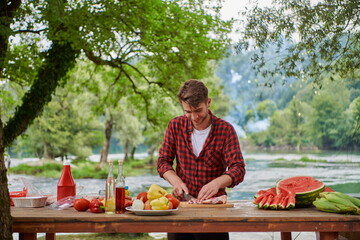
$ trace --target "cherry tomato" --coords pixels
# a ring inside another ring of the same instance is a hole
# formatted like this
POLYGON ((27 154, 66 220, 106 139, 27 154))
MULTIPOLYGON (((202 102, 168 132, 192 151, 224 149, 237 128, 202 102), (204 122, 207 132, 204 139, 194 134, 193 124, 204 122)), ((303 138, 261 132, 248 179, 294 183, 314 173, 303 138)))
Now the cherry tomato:
POLYGON ((169 201, 172 203, 173 207, 171 208, 175 209, 179 206, 180 202, 180 200, 176 198, 176 197, 171 194, 167 194, 165 197, 169 199, 169 201))
POLYGON ((168 209, 174 209, 173 206, 172 202, 170 200, 168 204, 168 209))
POLYGON ((142 192, 138 194, 137 199, 141 199, 144 203, 148 200, 147 196, 147 192, 142 192))
POLYGON ((93 213, 101 213, 105 212, 105 208, 103 204, 100 200, 95 198, 96 199, 93 199, 90 203, 90 211, 93 213))
POLYGON ((84 198, 79 198, 81 199, 76 199, 74 202, 74 208, 78 211, 87 211, 89 209, 90 205, 90 201, 84 198))

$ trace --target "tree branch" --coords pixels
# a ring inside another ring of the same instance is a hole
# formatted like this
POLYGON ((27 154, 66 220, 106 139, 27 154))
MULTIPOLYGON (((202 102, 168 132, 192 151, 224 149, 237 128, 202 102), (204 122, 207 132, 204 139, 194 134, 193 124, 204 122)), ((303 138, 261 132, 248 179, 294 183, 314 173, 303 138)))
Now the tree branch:
POLYGON ((48 29, 46 28, 42 29, 36 30, 26 29, 25 29, 14 31, 14 33, 34 33, 38 34, 48 29))
POLYGON ((42 112, 44 106, 51 101, 51 94, 54 92, 60 81, 66 74, 70 68, 74 66, 78 52, 72 48, 70 43, 61 44, 57 42, 54 42, 47 55, 30 90, 25 94, 22 100, 22 105, 17 108, 13 116, 4 128, 4 147, 10 146, 14 139, 25 131, 30 123, 42 112))

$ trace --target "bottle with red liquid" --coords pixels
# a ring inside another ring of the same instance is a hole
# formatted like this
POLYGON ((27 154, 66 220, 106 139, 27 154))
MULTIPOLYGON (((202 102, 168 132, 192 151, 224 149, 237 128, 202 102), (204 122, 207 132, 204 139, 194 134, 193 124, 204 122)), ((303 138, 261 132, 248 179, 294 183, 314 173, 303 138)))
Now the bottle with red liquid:
POLYGON ((121 160, 119 160, 118 165, 118 175, 116 181, 116 213, 123 214, 121 213, 125 213, 125 179, 123 175, 123 164, 121 160))
POLYGON ((62 173, 57 185, 57 200, 59 200, 69 196, 75 196, 76 194, 76 185, 72 175, 70 166, 70 162, 66 160, 64 160, 62 173))

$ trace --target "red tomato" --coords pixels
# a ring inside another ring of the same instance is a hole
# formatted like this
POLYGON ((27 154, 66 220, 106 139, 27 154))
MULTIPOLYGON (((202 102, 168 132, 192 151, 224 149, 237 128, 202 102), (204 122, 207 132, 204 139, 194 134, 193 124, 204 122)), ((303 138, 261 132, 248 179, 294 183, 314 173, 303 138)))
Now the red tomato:
POLYGON ((81 199, 76 199, 74 202, 74 208, 78 211, 87 211, 89 209, 90 205, 90 201, 88 201, 88 200, 84 198, 79 198, 81 199))
POLYGON ((132 206, 133 201, 128 199, 125 199, 125 205, 124 203, 125 207, 125 208, 131 206, 132 206))
POLYGON ((103 204, 100 200, 95 198, 96 199, 93 199, 90 203, 90 211, 93 213, 101 213, 105 212, 105 208, 103 204))
POLYGON ((169 200, 172 204, 173 205, 173 209, 175 209, 179 206, 180 202, 180 200, 176 198, 176 197, 171 194, 167 194, 165 197, 169 199, 169 200))
POLYGON ((138 194, 137 199, 141 199, 144 203, 148 200, 147 196, 147 192, 142 192, 138 194))

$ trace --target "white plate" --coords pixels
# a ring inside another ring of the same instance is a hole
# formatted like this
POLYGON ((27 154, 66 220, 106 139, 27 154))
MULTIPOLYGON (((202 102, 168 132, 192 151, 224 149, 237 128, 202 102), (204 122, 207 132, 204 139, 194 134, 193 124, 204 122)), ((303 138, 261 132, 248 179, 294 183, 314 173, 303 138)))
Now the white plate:
POLYGON ((126 207, 126 210, 130 211, 136 214, 137 215, 146 215, 150 216, 150 215, 154 216, 158 215, 167 215, 173 212, 179 210, 177 209, 161 210, 136 210, 131 208, 133 207, 126 207))

